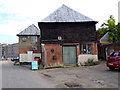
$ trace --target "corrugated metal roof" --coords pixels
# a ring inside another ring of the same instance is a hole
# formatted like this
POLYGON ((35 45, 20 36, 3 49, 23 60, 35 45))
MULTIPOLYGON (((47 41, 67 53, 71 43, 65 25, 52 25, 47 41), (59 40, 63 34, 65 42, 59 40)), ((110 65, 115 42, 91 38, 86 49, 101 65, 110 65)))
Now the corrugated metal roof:
POLYGON ((29 26, 29 27, 22 31, 18 34, 17 35, 17 36, 24 35, 40 35, 40 30, 33 24, 29 26))
POLYGON ((109 33, 108 32, 100 39, 100 43, 107 44, 111 43, 113 42, 109 41, 109 33))
POLYGON ((51 14, 47 17, 40 22, 83 22, 94 21, 94 20, 76 11, 70 8, 63 4, 63 5, 51 14))

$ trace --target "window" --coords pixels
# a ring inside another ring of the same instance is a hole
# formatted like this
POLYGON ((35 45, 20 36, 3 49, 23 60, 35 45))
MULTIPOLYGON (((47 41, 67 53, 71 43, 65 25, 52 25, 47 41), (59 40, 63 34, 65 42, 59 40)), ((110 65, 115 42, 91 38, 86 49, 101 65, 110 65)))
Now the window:
POLYGON ((114 51, 114 49, 112 47, 109 51, 110 56, 114 51))
POLYGON ((22 37, 22 41, 25 42, 26 41, 26 37, 22 37))
POLYGON ((116 57, 114 56, 120 56, 120 52, 113 52, 110 56, 116 57))
POLYGON ((92 44, 88 44, 84 43, 85 44, 80 44, 80 50, 81 54, 92 54, 92 44))
POLYGON ((31 36, 31 41, 33 42, 37 42, 37 36, 31 36))

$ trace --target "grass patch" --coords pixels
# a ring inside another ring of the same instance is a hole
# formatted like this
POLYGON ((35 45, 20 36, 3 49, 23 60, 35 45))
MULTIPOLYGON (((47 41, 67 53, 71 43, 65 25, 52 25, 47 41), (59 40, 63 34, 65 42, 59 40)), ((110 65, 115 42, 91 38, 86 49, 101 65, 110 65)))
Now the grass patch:
POLYGON ((64 66, 60 66, 60 68, 69 68, 78 67, 78 65, 76 65, 66 66, 62 65, 64 66))

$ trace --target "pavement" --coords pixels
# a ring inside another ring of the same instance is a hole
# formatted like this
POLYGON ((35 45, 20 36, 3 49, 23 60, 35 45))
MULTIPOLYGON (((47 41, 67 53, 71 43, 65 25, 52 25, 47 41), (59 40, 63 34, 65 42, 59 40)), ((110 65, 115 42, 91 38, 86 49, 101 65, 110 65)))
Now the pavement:
POLYGON ((112 71, 107 68, 105 62, 103 61, 102 60, 101 64, 93 66, 84 66, 80 67, 68 68, 60 68, 52 69, 42 70, 38 72, 44 75, 49 78, 51 78, 55 81, 61 83, 57 85, 59 86, 57 87, 67 87, 72 88, 70 87, 75 88, 73 87, 82 88, 118 88, 119 85, 118 84, 119 70, 112 71))

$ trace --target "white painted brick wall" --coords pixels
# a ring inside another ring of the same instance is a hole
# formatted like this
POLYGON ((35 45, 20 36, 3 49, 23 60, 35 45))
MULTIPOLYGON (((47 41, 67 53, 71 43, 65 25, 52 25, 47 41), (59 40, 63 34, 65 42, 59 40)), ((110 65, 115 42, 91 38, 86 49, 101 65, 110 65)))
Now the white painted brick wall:
POLYGON ((84 62, 87 62, 89 58, 90 59, 93 59, 94 61, 98 61, 98 56, 96 55, 84 54, 83 55, 79 55, 78 58, 78 64, 81 64, 79 63, 84 64, 84 62))

